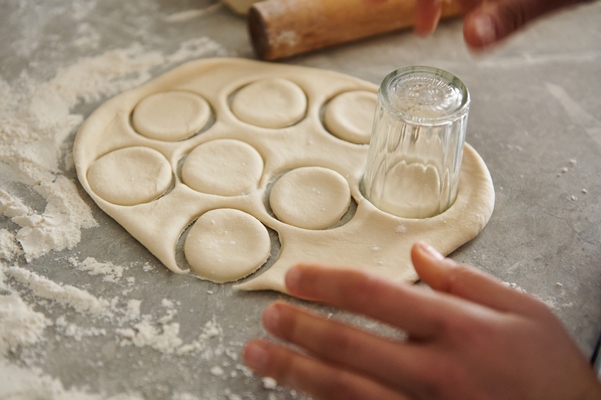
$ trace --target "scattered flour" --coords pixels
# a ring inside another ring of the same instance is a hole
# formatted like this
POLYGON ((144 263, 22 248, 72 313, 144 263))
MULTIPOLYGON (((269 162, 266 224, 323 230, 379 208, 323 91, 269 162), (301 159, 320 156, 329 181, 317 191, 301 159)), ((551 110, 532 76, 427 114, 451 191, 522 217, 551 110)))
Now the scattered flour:
POLYGON ((22 250, 17 241, 15 235, 6 229, 0 229, 0 259, 7 261, 13 261, 14 259, 22 254, 22 250))
POLYGON ((36 344, 42 339, 42 335, 46 327, 51 324, 50 320, 45 317, 42 313, 34 311, 31 306, 24 302, 18 293, 10 289, 4 282, 5 278, 1 269, 0 271, 0 312, 0 355, 5 355, 10 351, 15 351, 21 346, 28 346, 36 344))
POLYGON ((69 261, 75 268, 83 272, 87 272, 91 275, 103 275, 103 281, 108 282, 116 282, 122 278, 125 267, 116 265, 110 262, 104 262, 106 263, 98 262, 94 257, 87 257, 84 261, 80 262, 74 257, 70 257, 69 261))
POLYGON ((527 293, 526 290, 525 290, 515 283, 511 282, 503 282, 504 285, 513 289, 521 293, 527 293))
MULTIPOLYGON (((159 72, 194 58, 235 55, 206 36, 183 41, 178 49, 167 55, 137 43, 79 59, 58 69, 51 79, 37 79, 33 68, 24 68, 17 77, 5 80, 0 74, 0 367, 0 399, 99 400, 136 400, 144 398, 133 392, 111 397, 102 393, 93 394, 88 390, 65 387, 61 381, 36 367, 46 355, 44 344, 51 341, 67 341, 65 348, 73 348, 72 343, 83 342, 90 338, 103 337, 119 346, 133 346, 153 349, 165 356, 190 356, 221 369, 223 379, 249 379, 253 373, 237 362, 243 343, 226 343, 222 326, 212 317, 193 340, 184 340, 178 319, 179 303, 170 299, 139 299, 128 297, 141 282, 126 274, 131 266, 122 266, 88 257, 82 260, 71 256, 66 263, 63 255, 53 253, 75 249, 81 241, 83 231, 98 226, 92 210, 80 196, 75 177, 69 140, 85 117, 74 111, 80 105, 90 105, 143 83, 159 72), (98 278, 97 286, 125 282, 128 287, 120 296, 109 299, 94 295, 82 285, 61 283, 43 275, 47 271, 36 268, 42 256, 45 268, 63 271, 68 266, 98 278), (23 359, 24 352, 32 356, 23 359), (161 305, 157 313, 157 300, 161 305)), ((72 47, 87 52, 100 48, 104 39, 92 23, 81 20, 93 15, 97 0, 74 3, 70 11, 75 21, 72 47)), ((184 22, 218 11, 222 6, 218 3, 203 10, 192 10, 170 15, 163 20, 170 23, 184 22)), ((11 47, 22 57, 32 56, 40 49, 22 38, 11 47)), ((171 395, 172 400, 196 400, 202 397, 182 392, 171 395)), ((147 272, 155 269, 149 262, 140 267, 147 272)), ((231 394, 232 399, 244 397, 231 394)))
POLYGON ((187 393, 183 393, 177 392, 172 396, 171 400, 201 400, 200 398, 194 395, 187 393))
POLYGON ((218 366, 215 366, 210 369, 210 373, 215 376, 219 376, 217 377, 223 376, 225 372, 222 368, 218 366))
POLYGON ((67 321, 65 316, 61 316, 56 319, 54 324, 55 328, 65 337, 72 338, 77 341, 81 341, 85 337, 89 337, 104 336, 108 335, 106 329, 99 328, 93 327, 82 327, 75 324, 67 321))
POLYGON ((3 267, 3 270, 5 275, 14 279, 25 286, 31 291, 33 295, 54 301, 63 305, 68 306, 79 312, 84 312, 96 315, 112 316, 113 312, 110 309, 111 303, 107 300, 96 297, 86 291, 70 285, 65 285, 57 283, 45 277, 39 275, 29 270, 17 266, 3 267))
POLYGON ((399 225, 395 227, 395 232, 401 234, 405 234, 407 232, 407 228, 406 225, 402 224, 399 225))
POLYGON ((180 325, 177 323, 158 325, 150 321, 141 321, 131 328, 119 329, 116 332, 122 336, 124 340, 120 344, 125 345, 130 342, 137 347, 142 347, 147 346, 166 354, 172 354, 184 343, 179 336, 180 325))
POLYGON ((38 399, 61 400, 143 400, 143 397, 136 394, 122 394, 117 396, 109 397, 97 394, 90 394, 84 391, 76 390, 66 390, 60 381, 56 380, 36 369, 27 369, 9 364, 9 363, 1 358, 0 359, 0 399, 16 399, 21 400, 38 399))
POLYGON ((263 386, 265 389, 269 389, 271 390, 276 388, 277 386, 277 381, 274 379, 269 377, 265 377, 263 378, 262 379, 263 386))

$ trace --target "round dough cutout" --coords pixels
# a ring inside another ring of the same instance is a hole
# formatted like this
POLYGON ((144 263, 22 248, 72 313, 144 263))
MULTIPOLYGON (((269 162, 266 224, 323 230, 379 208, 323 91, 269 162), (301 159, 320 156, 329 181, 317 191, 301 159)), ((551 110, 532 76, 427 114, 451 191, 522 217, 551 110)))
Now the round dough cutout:
POLYGON ((182 180, 186 185, 199 192, 223 196, 238 196, 246 193, 256 186, 263 172, 263 160, 259 153, 249 144, 234 139, 223 139, 206 142, 196 147, 187 157, 182 168, 182 180))
POLYGON ((274 129, 287 127, 293 125, 302 119, 306 113, 307 105, 307 99, 303 90, 296 84, 288 80, 280 78, 258 80, 244 87, 234 96, 231 106, 232 111, 237 118, 246 123, 260 127, 274 129))
POLYGON ((352 91, 340 94, 333 99, 327 104, 324 115, 324 122, 327 130, 339 138, 346 141, 357 144, 369 144, 370 140, 377 100, 377 96, 375 93, 366 91, 352 91))
POLYGON ((201 97, 190 92, 178 91, 170 91, 155 94, 144 98, 134 109, 132 121, 134 129, 143 136, 153 139, 172 142, 189 138, 203 128, 209 120, 211 115, 211 108, 207 101, 201 97))
POLYGON ((351 198, 350 188, 347 181, 338 173, 330 169, 319 167, 303 167, 291 171, 282 176, 272 187, 269 199, 271 209, 277 218, 284 223, 301 228, 314 230, 327 228, 336 224, 346 212, 350 206, 351 198))
POLYGON ((266 227, 254 217, 244 212, 233 209, 219 209, 206 212, 195 223, 189 232, 184 245, 184 254, 193 272, 202 278, 219 283, 239 280, 254 272, 265 263, 269 256, 271 248, 271 241, 266 227))
POLYGON ((168 161, 160 152, 146 147, 128 147, 111 152, 101 157, 90 166, 87 173, 87 180, 93 192, 103 199, 116 205, 129 206, 150 202, 165 193, 171 185, 172 179, 172 171, 168 161))

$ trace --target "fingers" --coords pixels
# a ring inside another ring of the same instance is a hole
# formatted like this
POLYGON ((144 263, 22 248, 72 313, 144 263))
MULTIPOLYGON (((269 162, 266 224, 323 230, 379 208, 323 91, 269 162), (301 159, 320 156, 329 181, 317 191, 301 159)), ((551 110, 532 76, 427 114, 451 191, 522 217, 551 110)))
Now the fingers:
POLYGON ((343 399, 354 400, 371 399, 394 400, 407 400, 407 398, 378 383, 360 375, 308 357, 276 344, 261 340, 253 340, 245 347, 243 355, 245 362, 252 370, 261 375, 270 376, 281 384, 299 388, 320 399, 343 399))
POLYGON ((467 44, 471 47, 477 49, 485 47, 501 40, 518 30, 531 21, 542 15, 561 7, 581 2, 577 0, 499 0, 485 2, 466 16, 464 20, 464 37, 467 44))
POLYGON ((410 333, 412 338, 428 339, 435 336, 453 319, 460 319, 475 306, 456 298, 402 283, 392 283, 376 276, 362 271, 313 265, 297 265, 286 274, 286 284, 289 292, 294 296, 323 303, 355 313, 367 316, 397 327, 410 333), (458 307, 457 302, 467 303, 458 307))
POLYGON ((414 32, 420 36, 428 36, 435 30, 440 20, 443 8, 443 3, 458 3, 453 5, 454 6, 459 5, 463 14, 471 10, 480 4, 482 0, 416 0, 415 4, 414 19, 414 32))
POLYGON ((421 0, 416 2, 414 29, 415 33, 421 36, 429 36, 436 28, 440 19, 441 13, 441 0, 421 0))
POLYGON ((451 294, 472 302, 504 312, 512 312, 532 316, 540 316, 548 311, 543 304, 531 297, 506 286, 498 280, 470 266, 456 263, 450 259, 442 257, 434 248, 422 242, 418 242, 412 248, 411 255, 413 264, 418 274, 422 280, 435 290, 451 294))
POLYGON ((431 364, 439 361, 439 356, 434 360, 429 351, 420 347, 381 337, 349 325, 337 322, 284 303, 276 303, 267 308, 263 316, 263 325, 274 336, 299 347, 325 361, 355 371, 364 376, 370 376, 388 386, 409 392, 431 371, 431 364))

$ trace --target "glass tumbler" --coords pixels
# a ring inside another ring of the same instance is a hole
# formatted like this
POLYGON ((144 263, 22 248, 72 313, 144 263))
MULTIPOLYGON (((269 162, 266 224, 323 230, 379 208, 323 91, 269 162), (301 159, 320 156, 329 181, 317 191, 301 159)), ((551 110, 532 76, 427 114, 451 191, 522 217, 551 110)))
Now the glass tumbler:
POLYGON ((442 213, 454 203, 457 195, 470 100, 469 92, 463 82, 448 72, 433 67, 411 66, 392 72, 384 80, 379 90, 378 98, 367 161, 361 188, 366 198, 382 211, 404 218, 428 218, 442 213))

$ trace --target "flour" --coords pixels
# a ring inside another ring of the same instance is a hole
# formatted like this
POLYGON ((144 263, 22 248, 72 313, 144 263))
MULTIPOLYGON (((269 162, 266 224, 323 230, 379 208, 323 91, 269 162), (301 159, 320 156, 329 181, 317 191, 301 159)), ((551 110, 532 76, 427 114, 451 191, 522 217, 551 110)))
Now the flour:
POLYGON ((30 346, 35 344, 42 340, 42 335, 46 327, 51 324, 50 320, 45 317, 42 313, 34 311, 28 304, 23 301, 19 294, 8 289, 2 282, 2 273, 0 270, 0 289, 8 294, 0 295, 0 355, 6 355, 8 351, 15 351, 21 346, 30 346))
MULTIPOLYGON (((36 81, 25 71, 11 84, 0 79, 0 214, 8 223, 0 228, 0 258, 11 263, 23 256, 29 263, 47 254, 77 247, 81 239, 82 230, 98 226, 89 207, 81 198, 74 180, 64 175, 62 169, 71 169, 70 152, 63 144, 83 120, 82 116, 71 112, 81 102, 94 102, 140 84, 149 79, 153 68, 169 66, 194 57, 227 54, 223 47, 207 38, 201 37, 182 43, 180 48, 171 55, 164 55, 156 51, 147 51, 137 43, 128 48, 112 50, 94 57, 82 58, 74 64, 59 69, 53 79, 45 82, 36 81), (23 186, 40 196, 32 205, 22 200, 23 186)), ((118 333, 91 325, 79 326, 63 315, 54 320, 28 303, 25 298, 41 299, 120 326, 135 322, 134 338, 137 345, 145 345, 169 353, 181 348, 178 325, 174 323, 155 328, 149 315, 141 322, 140 300, 103 299, 75 286, 61 284, 19 265, 8 266, 0 265, 0 355, 43 342, 49 325, 65 338, 80 341, 87 337, 104 336, 118 333)), ((88 396, 84 393, 65 391, 59 382, 40 373, 11 366, 0 358, 0 398, 98 398, 104 396, 88 396)), ((87 257, 82 261, 70 257, 69 263, 78 270, 102 277, 103 281, 117 283, 129 268, 87 257)), ((76 45, 95 48, 99 40, 98 35, 89 24, 79 24, 76 45)), ((175 305, 171 303, 168 318, 176 314, 175 305)), ((136 284, 134 277, 126 277, 128 286, 136 284)), ((147 263, 145 270, 154 269, 147 263)))
POLYGON ((46 375, 38 370, 26 369, 12 365, 0 358, 0 393, 0 399, 20 399, 18 400, 39 399, 74 400, 143 400, 143 397, 136 394, 123 394, 111 397, 95 394, 90 394, 85 391, 71 389, 66 391, 61 382, 46 375))
POLYGON ((17 243, 15 235, 6 229, 0 229, 0 259, 7 261, 12 261, 17 257, 22 254, 22 250, 18 243, 17 243))
POLYGON ((111 302, 102 298, 98 298, 86 291, 82 290, 70 285, 62 285, 26 269, 17 266, 3 267, 5 275, 13 278, 18 282, 22 284, 36 296, 54 301, 55 302, 70 307, 79 312, 85 312, 93 315, 109 317, 113 315, 111 308, 111 302))
POLYGON ((77 341, 83 341, 81 340, 86 337, 90 337, 107 336, 107 330, 102 328, 93 327, 85 327, 79 326, 73 323, 68 322, 64 316, 59 316, 56 320, 54 324, 55 328, 65 337, 72 338, 77 341))
POLYGON ((521 293, 527 293, 525 289, 521 288, 517 283, 511 282, 503 282, 503 286, 504 284, 505 286, 513 289, 521 293))
POLYGON ((106 282, 116 282, 122 278, 125 267, 114 264, 110 262, 104 262, 106 263, 98 262, 94 257, 88 257, 81 262, 79 262, 76 258, 72 257, 68 260, 74 267, 80 271, 88 272, 89 275, 103 275, 102 280, 106 282))
POLYGON ((183 42, 178 50, 167 56, 155 51, 147 52, 140 44, 134 44, 128 48, 112 50, 98 56, 81 59, 73 65, 59 69, 55 77, 47 82, 36 82, 24 72, 12 86, 0 79, 0 182, 16 181, 28 185, 47 202, 44 212, 33 211, 8 190, 11 186, 0 189, 0 211, 21 227, 16 236, 25 254, 27 261, 32 261, 50 252, 74 248, 81 239, 81 230, 97 226, 90 209, 82 200, 73 181, 62 175, 60 171, 61 164, 72 165, 67 161, 71 155, 62 146, 66 138, 76 129, 83 119, 81 115, 71 113, 72 109, 82 102, 94 102, 138 85, 149 79, 153 68, 160 66, 166 68, 190 58, 214 55, 226 55, 227 51, 217 43, 204 36, 183 42))

